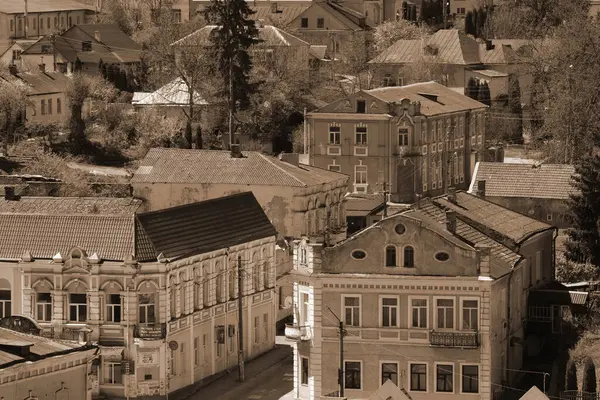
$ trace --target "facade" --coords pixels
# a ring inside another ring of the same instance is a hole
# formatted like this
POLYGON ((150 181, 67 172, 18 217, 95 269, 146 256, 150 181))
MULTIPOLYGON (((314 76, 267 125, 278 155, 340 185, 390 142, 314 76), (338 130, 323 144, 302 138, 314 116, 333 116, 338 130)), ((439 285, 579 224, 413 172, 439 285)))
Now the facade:
POLYGON ((82 198, 27 198, 9 197, 2 202, 0 217, 0 266, 3 288, 10 287, 7 309, 36 320, 45 336, 69 340, 97 342, 100 348, 98 370, 90 377, 93 394, 132 398, 173 393, 229 368, 237 363, 238 335, 243 335, 245 358, 250 359, 272 348, 275 340, 275 250, 276 232, 252 194, 246 192, 230 196, 147 213, 137 213, 142 202, 136 199, 82 198), (242 272, 242 310, 238 308, 238 270, 242 272), (244 319, 244 333, 237 332, 238 315, 244 319))
POLYGON ((5 65, 11 64, 16 65, 19 71, 25 70, 23 60, 21 56, 22 52, 38 40, 36 39, 32 40, 18 39, 13 42, 0 56, 0 62, 5 65))
POLYGON ((69 110, 66 93, 67 87, 70 80, 71 79, 59 72, 46 72, 44 64, 41 64, 38 71, 33 73, 29 72, 24 72, 17 75, 29 88, 28 95, 29 103, 26 108, 26 121, 35 123, 64 122, 69 116, 69 110))
POLYGON ((3 361, 0 365, 0 398, 20 400, 49 399, 71 399, 92 400, 92 392, 88 377, 95 368, 93 360, 98 352, 98 347, 74 342, 60 342, 45 338, 39 336, 39 325, 29 318, 17 316, 0 319, 0 355, 3 361))
POLYGON ((476 164, 469 192, 507 208, 563 229, 570 228, 568 201, 571 195, 577 193, 572 185, 572 177, 575 173, 574 167, 570 165, 558 164, 520 164, 481 162, 476 164))
POLYGON ((294 295, 298 304, 294 324, 286 326, 286 336, 294 342, 294 393, 300 399, 319 399, 339 396, 337 370, 343 360, 344 395, 349 399, 365 399, 378 390, 389 380, 414 399, 491 399, 505 385, 511 386, 513 371, 522 368, 523 348, 515 343, 524 341, 528 288, 553 279, 554 263, 553 248, 555 228, 466 193, 452 191, 448 196, 424 200, 416 204, 413 209, 387 217, 333 247, 324 247, 306 238, 295 243, 294 260, 294 295), (344 353, 341 361, 339 352, 339 325, 344 329, 344 353))
POLYGON ((358 92, 308 114, 309 144, 310 165, 350 175, 350 191, 362 193, 388 192, 393 201, 412 202, 417 194, 425 196, 442 194, 445 187, 454 186, 467 189, 475 163, 481 158, 485 139, 485 105, 467 97, 435 82, 428 82, 398 87, 388 87, 358 92))

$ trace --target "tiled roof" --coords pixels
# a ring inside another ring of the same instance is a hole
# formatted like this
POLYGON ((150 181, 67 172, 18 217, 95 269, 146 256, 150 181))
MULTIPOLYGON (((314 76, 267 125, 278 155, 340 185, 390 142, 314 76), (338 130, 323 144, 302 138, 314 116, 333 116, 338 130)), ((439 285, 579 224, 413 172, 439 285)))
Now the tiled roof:
POLYGON ((419 61, 421 56, 423 48, 426 42, 420 39, 412 40, 402 39, 397 41, 368 63, 374 63, 378 64, 383 63, 398 64, 413 63, 419 61))
POLYGON ((142 200, 133 198, 116 198, 72 197, 22 197, 18 200, 5 200, 3 196, 0 200, 0 214, 12 213, 58 215, 78 214, 83 215, 89 214, 94 215, 130 216, 134 214, 142 204, 142 200))
MULTIPOLYGON (((79 10, 87 10, 94 11, 94 7, 72 0, 55 0, 51 1, 45 0, 28 0, 27 4, 28 12, 32 13, 66 11, 79 10)), ((0 2, 0 13, 5 13, 12 14, 17 13, 21 14, 24 13, 24 2, 13 0, 5 0, 0 2)))
POLYGON ((460 111, 487 108, 484 104, 472 99, 467 96, 456 92, 445 86, 435 82, 425 82, 399 87, 386 87, 374 89, 365 92, 385 102, 398 102, 405 97, 413 101, 419 101, 421 104, 421 114, 429 116, 460 111), (437 102, 422 95, 425 94, 437 96, 437 102))
MULTIPOLYGON (((132 100, 132 104, 137 105, 154 106, 158 105, 165 106, 189 106, 189 92, 188 87, 185 83, 182 78, 178 77, 157 90, 144 96, 140 96, 136 99, 134 93, 134 98, 132 100)), ((208 104, 196 91, 194 94, 194 105, 204 105, 208 104)))
MULTIPOLYGON (((259 33, 258 37, 262 41, 256 45, 261 46, 273 47, 278 46, 288 46, 292 47, 301 46, 310 46, 308 43, 272 25, 266 25, 258 28, 259 33)), ((210 45, 209 37, 212 31, 219 27, 215 25, 208 25, 196 31, 173 43, 173 45, 181 45, 185 46, 192 45, 210 45)))
POLYGON ((173 183, 253 185, 308 187, 324 183, 347 179, 346 175, 306 165, 296 166, 272 157, 264 155, 258 152, 243 152, 244 158, 232 158, 229 151, 176 149, 172 148, 155 148, 150 150, 140 164, 131 181, 133 183, 173 183))
POLYGON ((96 31, 100 34, 100 43, 107 47, 112 54, 117 58, 117 62, 128 63, 140 61, 141 46, 124 33, 116 24, 81 24, 75 26, 84 32, 91 38, 95 38, 96 31))
POLYGON ((70 78, 59 72, 49 72, 43 73, 39 72, 35 73, 26 72, 18 74, 18 77, 24 81, 28 85, 30 89, 29 93, 34 95, 56 93, 63 93, 66 91, 68 83, 70 82, 70 78))
POLYGON ((290 23, 300 15, 309 7, 310 3, 304 4, 288 4, 277 2, 277 13, 273 12, 270 4, 265 5, 261 4, 251 8, 257 12, 249 17, 254 20, 261 20, 266 22, 264 23, 275 24, 281 26, 287 25, 290 23))
MULTIPOLYGON (((434 204, 446 209, 455 211, 461 216, 470 220, 469 224, 482 231, 486 228, 492 231, 496 234, 513 242, 518 246, 533 234, 548 230, 554 229, 552 226, 495 204, 468 193, 459 190, 456 194, 456 204, 452 203, 445 197, 439 197, 433 200, 434 204)), ((489 236, 489 232, 485 233, 489 236)))
POLYGON ((488 162, 477 162, 471 184, 470 192, 475 192, 479 181, 486 180, 485 192, 488 197, 513 197, 568 200, 571 194, 577 192, 571 184, 575 170, 573 166, 564 164, 515 164, 488 162))
POLYGON ((485 44, 479 44, 480 54, 480 59, 483 64, 509 64, 516 63, 519 57, 515 51, 509 46, 500 44, 495 46, 492 50, 487 50, 485 44))
POLYGON ((200 254, 273 236, 278 234, 251 191, 153 212, 138 214, 137 219, 156 253, 161 254, 168 259, 176 259, 196 254, 200 254))

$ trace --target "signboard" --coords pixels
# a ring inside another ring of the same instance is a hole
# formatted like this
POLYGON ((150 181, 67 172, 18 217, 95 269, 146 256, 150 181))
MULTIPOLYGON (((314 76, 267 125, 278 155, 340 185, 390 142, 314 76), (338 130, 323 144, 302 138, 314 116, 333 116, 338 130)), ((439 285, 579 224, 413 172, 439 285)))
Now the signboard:
POLYGON ((165 338, 165 327, 163 324, 157 325, 143 325, 141 324, 136 326, 136 329, 133 336, 141 339, 154 340, 159 340, 165 338))

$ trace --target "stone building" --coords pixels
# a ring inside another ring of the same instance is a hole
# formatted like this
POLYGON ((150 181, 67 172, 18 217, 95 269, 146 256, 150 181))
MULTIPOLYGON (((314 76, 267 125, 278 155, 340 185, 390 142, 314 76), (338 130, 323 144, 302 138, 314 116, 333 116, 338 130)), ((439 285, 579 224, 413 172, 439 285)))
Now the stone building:
POLYGON ((295 243, 294 262, 294 295, 298 304, 294 324, 286 327, 286 336, 294 342, 294 393, 300 399, 320 399, 339 395, 337 372, 342 361, 344 394, 349 399, 367 398, 389 380, 415 399, 491 399, 506 385, 513 383, 514 372, 523 366, 523 348, 514 344, 523 342, 526 331, 528 289, 553 279, 554 266, 554 227, 506 209, 464 192, 452 192, 446 196, 420 201, 411 209, 383 219, 333 247, 324 247, 306 238, 295 243), (345 332, 343 361, 339 358, 339 316, 345 332))
POLYGON ((251 192, 243 192, 229 196, 146 213, 137 213, 142 201, 135 199, 82 198, 13 198, 0 202, 0 270, 2 287, 11 289, 3 295, 3 305, 6 310, 33 318, 41 326, 41 335, 68 340, 97 342, 100 348, 98 373, 94 379, 92 393, 120 397, 163 396, 202 381, 237 364, 238 335, 243 335, 245 357, 249 359, 273 348, 275 339, 275 252, 276 232, 251 192), (238 270, 242 273, 243 309, 238 308, 238 270), (237 319, 244 318, 244 332, 238 332, 237 319))

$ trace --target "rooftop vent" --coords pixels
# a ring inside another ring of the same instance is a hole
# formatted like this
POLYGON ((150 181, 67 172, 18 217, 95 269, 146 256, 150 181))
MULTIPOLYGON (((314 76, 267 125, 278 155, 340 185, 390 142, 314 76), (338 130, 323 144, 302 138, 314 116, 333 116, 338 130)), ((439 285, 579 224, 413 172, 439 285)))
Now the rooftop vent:
POLYGON ((438 95, 434 94, 426 93, 418 93, 418 95, 423 97, 431 101, 438 102, 438 95))

